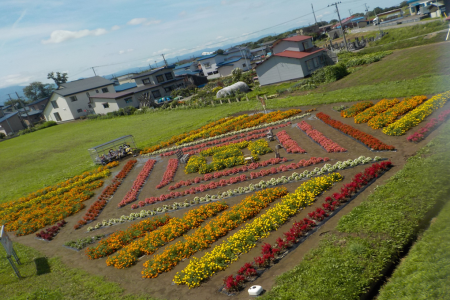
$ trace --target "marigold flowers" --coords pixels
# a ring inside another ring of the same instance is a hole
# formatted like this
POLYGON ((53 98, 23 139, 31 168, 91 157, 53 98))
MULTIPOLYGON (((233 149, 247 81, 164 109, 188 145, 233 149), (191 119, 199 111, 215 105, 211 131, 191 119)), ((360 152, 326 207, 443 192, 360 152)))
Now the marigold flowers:
POLYGON ((370 107, 373 106, 373 103, 368 101, 365 102, 357 103, 351 106, 351 107, 341 111, 340 113, 342 117, 347 118, 353 117, 370 107))
POLYGON ((389 99, 383 99, 373 106, 365 110, 354 117, 354 120, 356 124, 365 123, 367 122, 374 117, 390 108, 395 105, 399 103, 398 99, 387 100, 389 99))

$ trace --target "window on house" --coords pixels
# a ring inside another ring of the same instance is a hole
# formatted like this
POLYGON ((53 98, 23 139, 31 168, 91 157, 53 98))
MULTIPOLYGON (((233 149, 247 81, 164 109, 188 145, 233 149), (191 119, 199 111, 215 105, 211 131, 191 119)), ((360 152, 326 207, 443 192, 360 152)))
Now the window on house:
POLYGON ((86 92, 87 97, 91 97, 90 96, 89 92, 86 92))
POLYGON ((304 48, 304 50, 306 50, 310 48, 309 43, 307 40, 306 42, 304 42, 302 43, 304 48))
POLYGON ((88 108, 92 108, 92 106, 89 102, 88 107, 88 108))
POLYGON ((307 60, 306 62, 307 68, 308 70, 312 70, 314 69, 312 60, 307 60))
POLYGON ((97 88, 96 93, 99 93, 99 90, 97 88))
POLYGON ((70 98, 71 102, 73 102, 77 101, 77 97, 75 96, 71 96, 70 98))
POLYGON ((245 68, 246 66, 245 62, 242 66, 245 68))
POLYGON ((109 104, 108 103, 104 103, 102 104, 104 108, 109 108, 109 104))
POLYGON ((325 57, 326 56, 323 55, 319 56, 319 59, 321 63, 324 63, 325 61, 325 57))
POLYGON ((54 113, 54 118, 55 116, 56 121, 61 121, 62 120, 59 114, 60 113, 55 112, 57 113, 54 113))
POLYGON ((150 83, 150 79, 148 78, 146 78, 142 80, 143 84, 149 84, 150 83))
POLYGON ((51 101, 51 103, 54 109, 55 108, 59 108, 59 107, 56 101, 51 101))
POLYGON ((313 59, 314 67, 317 68, 319 67, 319 61, 317 57, 316 57, 314 58, 313 59))
POLYGON ((174 87, 172 86, 168 86, 170 87, 165 87, 164 89, 166 93, 168 93, 174 90, 174 87))
POLYGON ((180 84, 178 84, 177 87, 184 87, 184 84, 182 83, 180 84))
POLYGON ((108 88, 104 87, 106 88, 102 88, 102 92, 104 93, 108 93, 108 88))
POLYGON ((128 103, 126 104, 131 103, 134 101, 132 101, 132 97, 128 97, 130 98, 126 98, 124 99, 125 103, 128 103))
POLYGON ((40 105, 41 109, 44 109, 45 107, 45 105, 40 105))
POLYGON ((77 109, 77 112, 80 113, 82 112, 82 109, 77 109))
POLYGON ((164 78, 162 74, 161 75, 157 75, 156 78, 158 83, 160 83, 164 82, 164 78))
POLYGON ((166 80, 172 80, 173 78, 173 77, 172 73, 165 73, 166 80))
POLYGON ((207 69, 211 68, 211 66, 210 62, 205 62, 204 64, 203 62, 203 66, 207 69))
POLYGON ((152 94, 154 98, 160 98, 161 97, 161 93, 160 90, 154 90, 156 91, 152 91, 152 94))
POLYGON ((214 74, 212 72, 208 72, 207 75, 209 76, 214 74))

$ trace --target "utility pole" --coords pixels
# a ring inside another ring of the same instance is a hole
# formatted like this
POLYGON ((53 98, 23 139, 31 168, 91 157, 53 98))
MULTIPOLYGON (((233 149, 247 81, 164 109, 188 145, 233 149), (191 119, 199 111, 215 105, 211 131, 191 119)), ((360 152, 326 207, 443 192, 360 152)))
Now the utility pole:
POLYGON ((350 8, 349 11, 349 16, 352 16, 352 12, 350 8))
POLYGON ((315 24, 313 25, 317 25, 317 21, 313 6, 312 2, 311 4, 312 10, 314 16, 315 22, 315 24))
POLYGON ((338 4, 342 3, 340 2, 335 2, 335 3, 328 5, 328 7, 333 5, 337 8, 336 9, 337 12, 340 25, 343 35, 344 40, 346 47, 347 51, 349 51, 344 29, 342 23, 339 12, 338 8, 338 4))
POLYGON ((155 64, 157 69, 157 63, 155 59, 155 64))
POLYGON ((366 3, 364 4, 366 9, 365 8, 366 14, 366 20, 368 17, 368 8, 369 8, 366 3))
POLYGON ((91 67, 93 71, 95 76, 97 76, 95 71, 95 67, 91 67))
MULTIPOLYGON (((18 98, 19 102, 22 106, 27 116, 27 119, 29 123, 28 127, 32 127, 30 118, 29 117, 28 113, 25 106, 22 101, 20 97, 17 92, 15 92, 18 98)), ((20 114, 20 109, 19 111, 19 116, 20 114)))
POLYGON ((167 62, 164 56, 164 54, 160 54, 162 55, 166 68, 168 66, 167 62))

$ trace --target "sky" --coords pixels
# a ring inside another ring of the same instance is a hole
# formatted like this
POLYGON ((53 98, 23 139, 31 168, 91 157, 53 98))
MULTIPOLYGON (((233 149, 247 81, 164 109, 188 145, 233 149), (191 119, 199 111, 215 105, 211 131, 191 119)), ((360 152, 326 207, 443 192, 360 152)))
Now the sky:
MULTIPOLYGON (((248 39, 271 33, 281 33, 290 28, 306 26, 314 23, 311 7, 312 1, 316 12, 317 20, 329 21, 338 18, 334 8, 327 6, 333 2, 325 0, 306 1, 302 0, 199 0, 182 1, 178 0, 80 0, 72 1, 42 0, 0 0, 0 88, 15 85, 26 85, 33 81, 52 82, 46 78, 49 72, 68 72, 69 81, 94 75, 91 67, 95 66, 96 75, 107 75, 117 71, 133 67, 148 67, 149 62, 154 66, 155 60, 161 62, 163 52, 167 59, 209 47, 220 48, 221 45, 236 44, 248 39)), ((364 12, 366 2, 370 9, 395 5, 392 0, 347 0, 338 5, 342 20, 350 15, 349 8, 353 13, 364 12)))

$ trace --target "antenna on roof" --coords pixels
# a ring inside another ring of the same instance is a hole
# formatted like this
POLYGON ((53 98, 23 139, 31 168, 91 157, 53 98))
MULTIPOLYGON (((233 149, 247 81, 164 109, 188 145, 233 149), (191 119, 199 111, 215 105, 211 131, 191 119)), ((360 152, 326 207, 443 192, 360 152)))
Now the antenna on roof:
POLYGON ((95 76, 97 76, 95 72, 95 67, 91 67, 93 71, 95 76))
POLYGON ((167 63, 166 58, 165 60, 164 54, 160 54, 162 55, 166 68, 168 66, 167 63))

